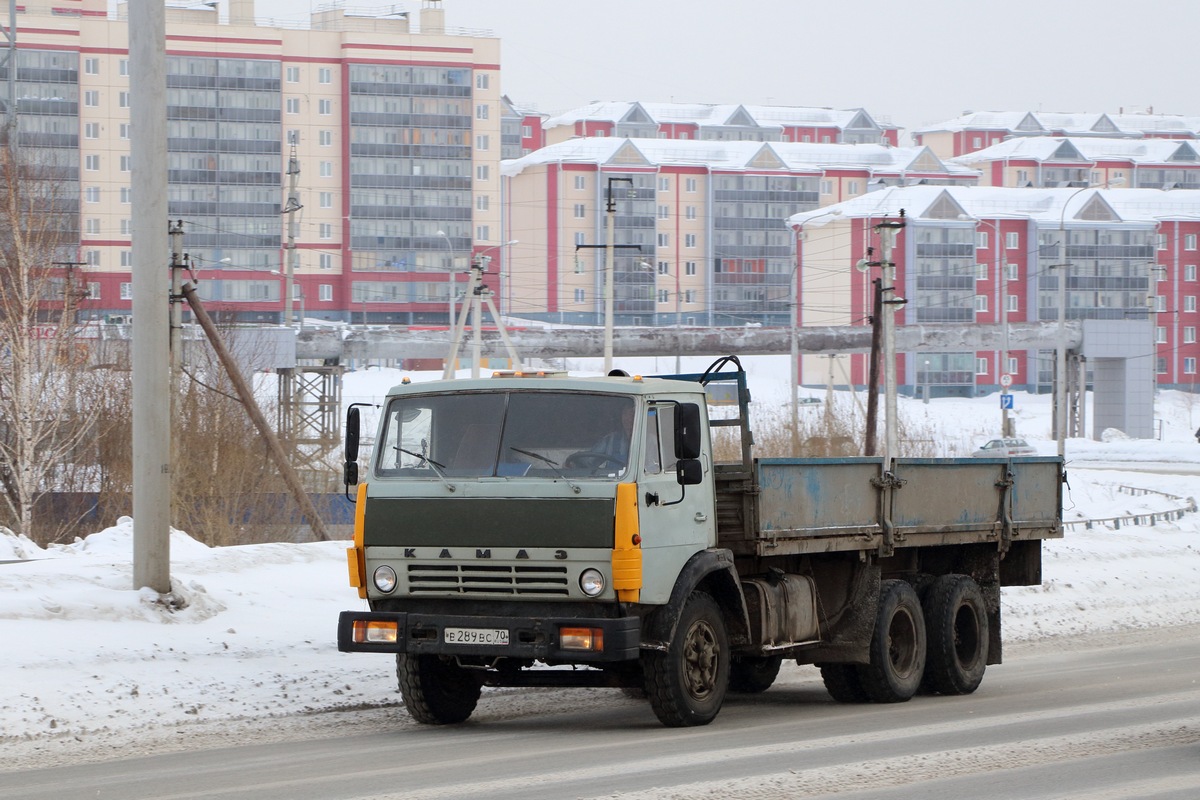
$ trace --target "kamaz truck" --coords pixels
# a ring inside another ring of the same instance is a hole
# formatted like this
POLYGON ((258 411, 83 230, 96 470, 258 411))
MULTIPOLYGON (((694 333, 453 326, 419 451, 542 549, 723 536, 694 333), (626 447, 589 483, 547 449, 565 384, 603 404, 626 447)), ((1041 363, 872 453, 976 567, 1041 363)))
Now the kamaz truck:
POLYGON ((347 413, 345 481, 356 488, 354 543, 348 551, 349 578, 367 607, 340 614, 337 643, 341 651, 395 653, 399 686, 407 710, 419 723, 454 724, 470 718, 486 686, 612 687, 643 698, 665 726, 705 725, 716 717, 728 692, 762 692, 772 685, 784 660, 817 667, 831 696, 847 704, 904 702, 919 692, 954 696, 973 692, 1002 651, 1001 587, 1041 582, 1041 540, 1061 536, 1062 461, 1057 458, 754 458, 746 375, 736 357, 726 356, 702 374, 650 377, 622 374, 586 378, 545 371, 503 372, 482 379, 405 383, 387 393, 370 459, 359 467, 359 409, 347 413), (734 402, 709 407, 715 394, 734 402))

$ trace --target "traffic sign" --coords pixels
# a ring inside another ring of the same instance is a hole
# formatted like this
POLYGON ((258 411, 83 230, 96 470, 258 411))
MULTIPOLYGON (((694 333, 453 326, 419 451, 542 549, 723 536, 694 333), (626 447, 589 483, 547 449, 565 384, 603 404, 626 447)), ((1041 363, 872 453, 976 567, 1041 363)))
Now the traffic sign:
POLYGON ((1014 409, 1013 399, 1015 397, 1011 394, 1003 393, 1000 395, 1001 405, 1001 409, 1014 409))
POLYGON ((1000 377, 1000 385, 1006 389, 1010 387, 1013 383, 1013 379, 1011 375, 1006 373, 1000 377))

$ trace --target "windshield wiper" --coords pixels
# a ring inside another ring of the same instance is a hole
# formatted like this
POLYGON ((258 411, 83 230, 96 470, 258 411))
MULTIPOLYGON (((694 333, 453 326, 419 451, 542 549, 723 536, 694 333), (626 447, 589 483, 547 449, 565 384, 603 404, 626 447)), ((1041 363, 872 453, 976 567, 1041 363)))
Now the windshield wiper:
POLYGON ((574 483, 559 469, 559 465, 554 461, 545 456, 535 452, 522 449, 511 445, 510 449, 521 454, 534 458, 546 464, 569 485, 575 494, 579 494, 581 490, 579 486, 574 483))
MULTIPOLYGON (((443 471, 445 466, 427 457, 425 454, 412 451, 397 445, 393 448, 400 452, 411 456, 420 460, 421 464, 428 464, 450 492, 456 491, 455 486, 449 482, 446 475, 443 471)), ((424 446, 424 439, 422 443, 424 446)))

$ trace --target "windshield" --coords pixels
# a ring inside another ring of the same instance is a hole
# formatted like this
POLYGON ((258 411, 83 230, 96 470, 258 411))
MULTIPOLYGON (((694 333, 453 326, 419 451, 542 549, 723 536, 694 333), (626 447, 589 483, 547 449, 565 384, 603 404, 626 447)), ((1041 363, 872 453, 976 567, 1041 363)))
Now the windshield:
POLYGON ((636 401, 629 397, 571 392, 513 391, 441 394, 394 398, 388 405, 375 468, 381 476, 429 478, 450 477, 479 477, 610 478, 623 476, 627 472, 636 401))

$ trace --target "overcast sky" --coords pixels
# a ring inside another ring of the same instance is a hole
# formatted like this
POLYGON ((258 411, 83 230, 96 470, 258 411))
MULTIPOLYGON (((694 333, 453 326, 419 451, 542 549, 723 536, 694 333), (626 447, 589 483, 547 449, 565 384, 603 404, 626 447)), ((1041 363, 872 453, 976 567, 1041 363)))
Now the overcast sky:
MULTIPOLYGON (((690 0, 444 0, 447 28, 486 31, 501 39, 503 91, 517 103, 554 114, 597 100, 766 104, 863 108, 908 130, 952 118, 967 110, 1118 111, 1200 115, 1196 62, 1200 4, 1194 0, 994 0, 985 4, 960 0, 913 0, 903 3, 874 0, 690 0)), ((301 20, 316 0, 257 0, 257 16, 301 20)), ((421 1, 390 3, 350 0, 349 7, 420 11, 421 1)))

